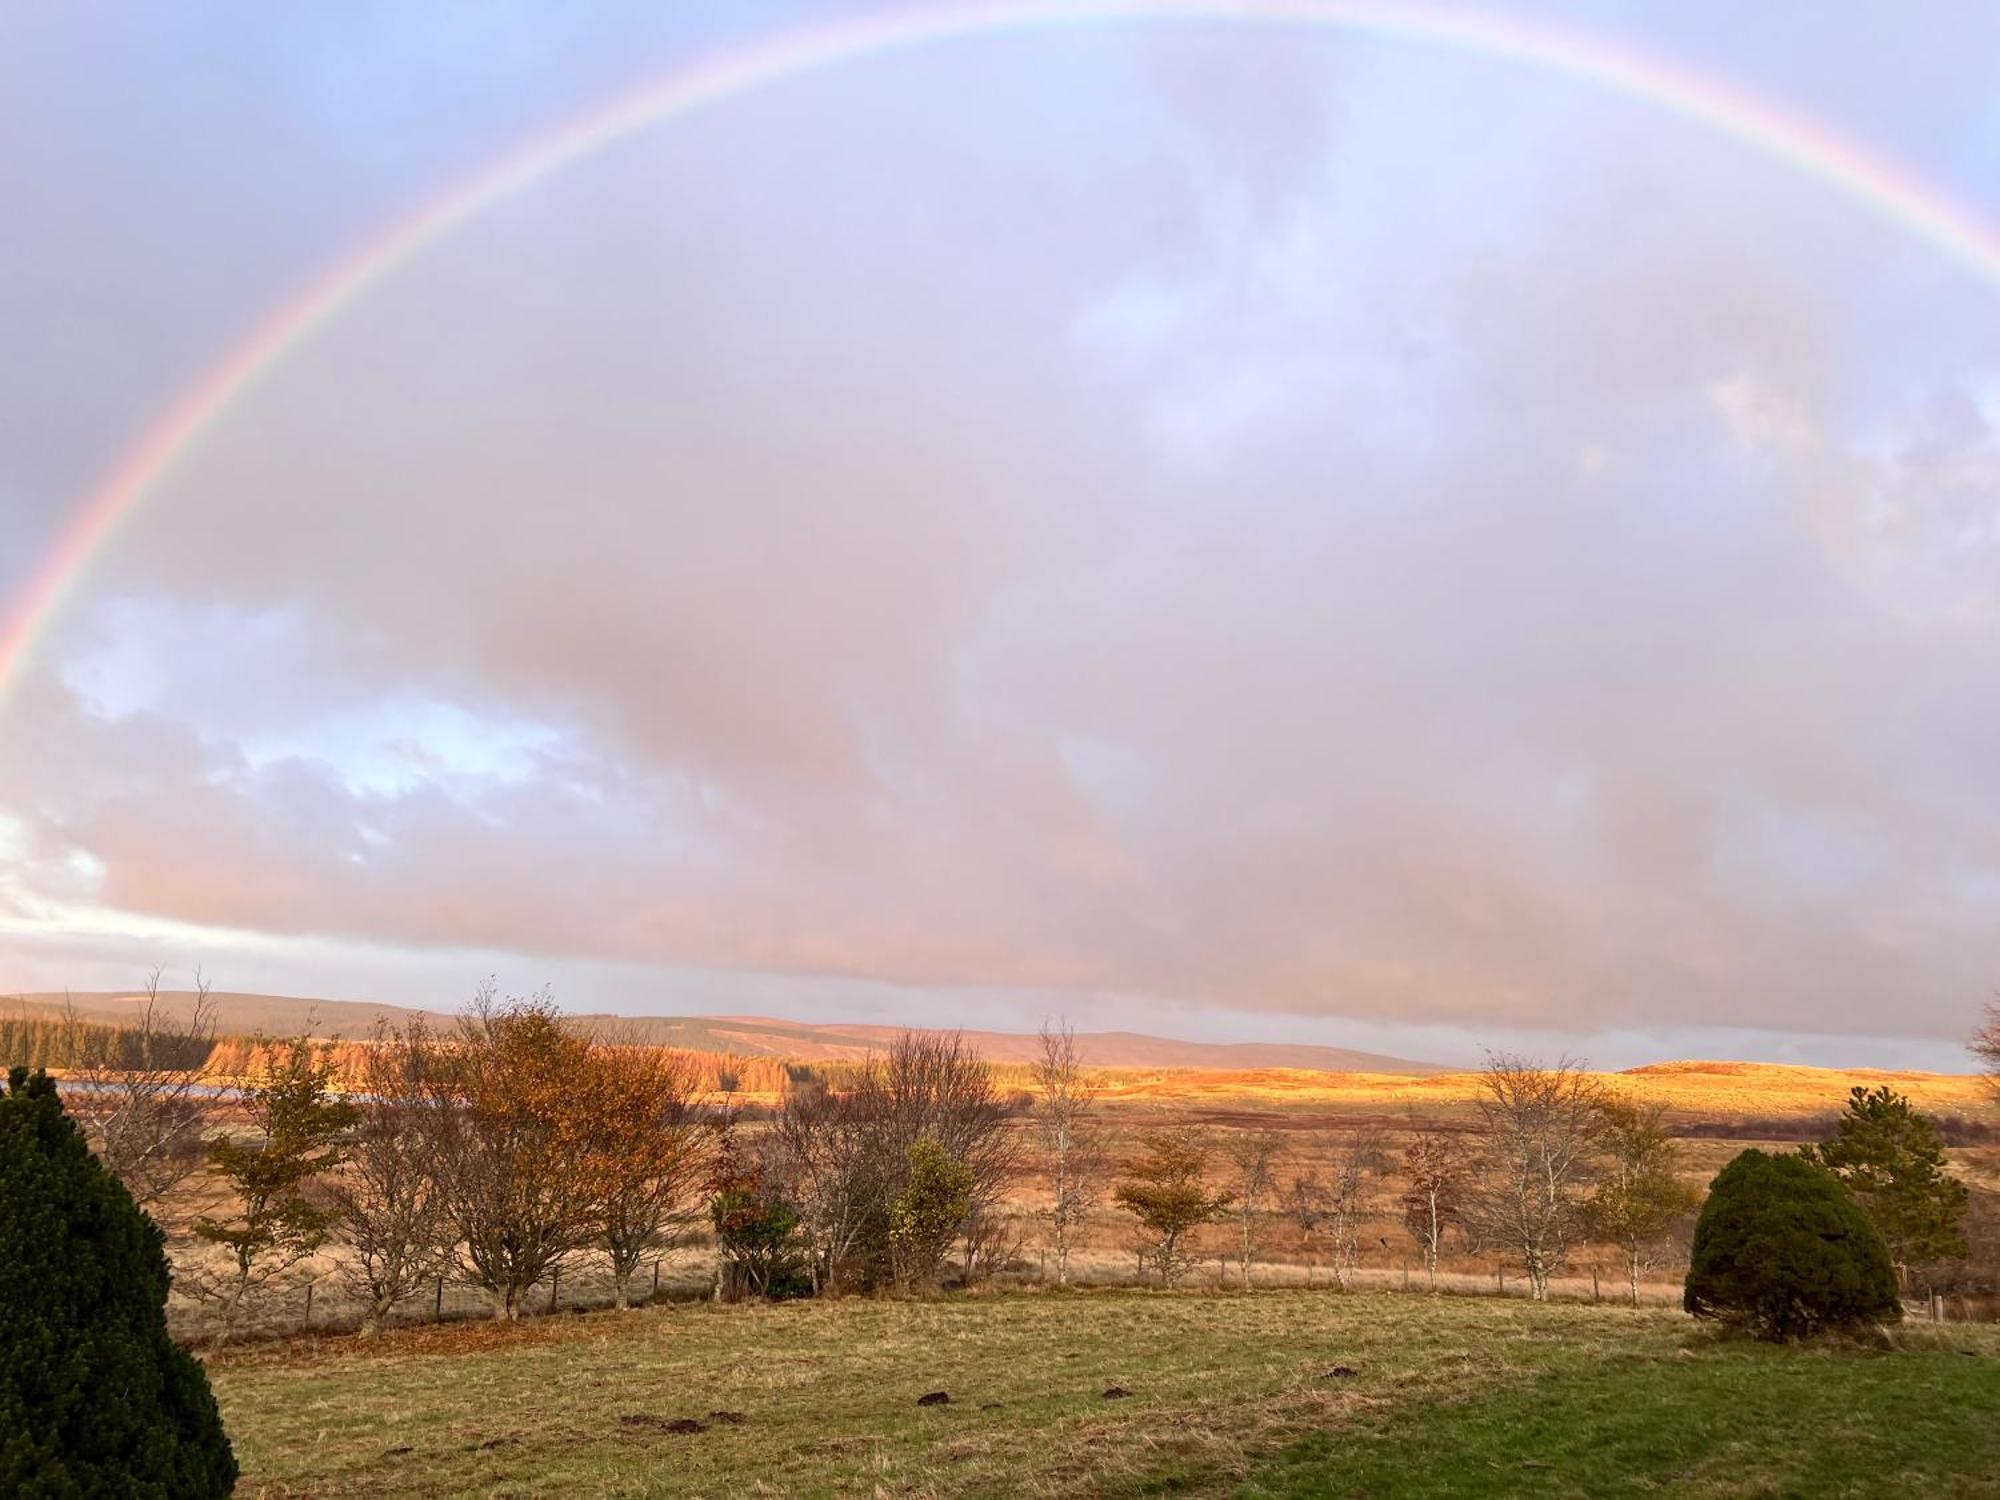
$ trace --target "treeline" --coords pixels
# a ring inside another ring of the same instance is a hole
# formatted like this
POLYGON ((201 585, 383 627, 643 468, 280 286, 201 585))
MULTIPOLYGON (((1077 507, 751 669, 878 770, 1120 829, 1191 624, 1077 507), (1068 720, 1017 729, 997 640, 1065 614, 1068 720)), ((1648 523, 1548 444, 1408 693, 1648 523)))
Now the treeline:
POLYGON ((978 1248, 992 1209, 1017 1168, 1003 1102, 985 1067, 955 1035, 907 1034, 835 1089, 818 1076, 777 1064, 757 1082, 790 1088, 768 1125, 746 1129, 728 1098, 747 1078, 720 1076, 728 1059, 595 1037, 543 997, 501 1001, 485 990, 452 1026, 386 1025, 364 1043, 334 1044, 303 1037, 215 1049, 246 1082, 222 1101, 185 1071, 175 1092, 163 1072, 102 1080, 73 1099, 102 1156, 177 1238, 180 1288, 212 1306, 224 1339, 259 1302, 333 1262, 371 1331, 402 1301, 443 1275, 485 1291, 496 1318, 520 1317, 532 1289, 587 1253, 609 1261, 617 1306, 628 1305, 638 1268, 704 1226, 717 1244, 716 1295, 727 1298, 931 1285, 962 1238, 978 1248), (211 1192, 173 1195, 168 1191, 205 1169, 211 1192), (183 1223, 174 1210, 191 1199, 207 1210, 183 1223))
MULTIPOLYGON (((685 1076, 691 1089, 699 1093, 779 1095, 787 1088, 792 1068, 780 1059, 714 1053, 591 1037, 600 1046, 616 1046, 647 1055, 685 1076)), ((246 1080, 264 1075, 290 1044, 257 1037, 226 1037, 218 1039, 202 1065, 205 1075, 214 1080, 246 1080)), ((331 1069, 332 1087, 341 1093, 365 1092, 371 1068, 371 1053, 379 1042, 370 1040, 324 1042, 322 1052, 331 1069)), ((574 1030, 574 1023, 563 1017, 561 1024, 574 1030)))
MULTIPOLYGON (((497 1318, 519 1317, 531 1290, 583 1255, 608 1260, 621 1306, 641 1265, 702 1231, 714 1245, 714 1294, 723 1299, 919 1289, 1018 1267, 1031 1232, 1056 1283, 1068 1282, 1083 1227, 1106 1208, 1124 1217, 1143 1272, 1171 1286, 1221 1239, 1245 1286, 1281 1229, 1344 1288, 1384 1218, 1401 1223, 1434 1283, 1447 1247, 1517 1267, 1538 1300, 1586 1244, 1617 1246, 1636 1297, 1640 1265, 1686 1229, 1700 1197, 1661 1110, 1617 1095, 1575 1065, 1493 1056, 1472 1129, 1412 1120, 1392 1136, 1377 1119, 1326 1132, 1169 1128, 1116 1143, 1100 1114, 1104 1078, 1082 1065, 1067 1030, 1044 1030, 1037 1062, 1002 1072, 951 1033, 905 1033, 876 1057, 821 1066, 727 1059, 592 1035, 543 996, 501 1001, 488 989, 451 1025, 413 1020, 359 1042, 203 1040, 208 1011, 177 1027, 145 1017, 147 1067, 96 1070, 70 1099, 103 1159, 186 1250, 181 1286, 216 1306, 225 1335, 264 1295, 336 1262, 369 1327, 440 1276, 484 1290, 497 1318), (174 1050, 225 1061, 242 1086, 218 1092, 199 1069, 159 1062, 174 1050), (1003 1212, 1009 1190, 1032 1176, 1040 1190, 1035 1213, 1003 1212), (778 1101, 752 1112, 730 1096, 753 1089, 778 1101), (202 1193, 175 1192, 202 1173, 202 1193)), ((1948 1174, 1937 1126, 1887 1089, 1854 1093, 1846 1113, 1804 1155, 1864 1205, 1900 1266, 1936 1285, 1966 1253, 1967 1191, 1948 1174)))
POLYGON ((209 1067, 213 1050, 209 1038, 175 1033, 150 1033, 138 1026, 88 1022, 62 1016, 16 1016, 0 1016, 0 1055, 32 1069, 71 1070, 98 1068, 132 1070, 155 1066, 202 1070, 209 1067))
MULTIPOLYGON (((0 1056, 31 1069, 90 1075, 165 1069, 188 1072, 211 1084, 235 1083, 264 1075, 282 1057, 290 1043, 259 1036, 217 1034, 211 1026, 154 1018, 150 1024, 87 1021, 66 1015, 0 1015, 0 1056)), ((652 1053, 686 1075, 696 1092, 780 1096, 796 1076, 811 1076, 812 1070, 778 1059, 607 1041, 652 1053)), ((333 1041, 323 1044, 322 1054, 330 1066, 332 1085, 338 1092, 358 1092, 369 1071, 370 1040, 333 1041)))

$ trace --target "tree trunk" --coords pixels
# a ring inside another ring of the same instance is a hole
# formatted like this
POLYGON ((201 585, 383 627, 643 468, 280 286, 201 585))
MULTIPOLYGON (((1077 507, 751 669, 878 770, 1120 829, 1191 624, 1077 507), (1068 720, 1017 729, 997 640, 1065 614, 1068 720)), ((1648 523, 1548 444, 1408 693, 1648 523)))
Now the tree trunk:
POLYGON ((378 1334, 383 1326, 388 1312, 393 1304, 393 1299, 377 1294, 372 1297, 364 1310, 357 1334, 364 1338, 371 1338, 378 1334))
POLYGON ((1628 1253, 1628 1266, 1631 1300, 1635 1308, 1639 1306, 1639 1292, 1638 1279, 1639 1255, 1635 1249, 1628 1253))

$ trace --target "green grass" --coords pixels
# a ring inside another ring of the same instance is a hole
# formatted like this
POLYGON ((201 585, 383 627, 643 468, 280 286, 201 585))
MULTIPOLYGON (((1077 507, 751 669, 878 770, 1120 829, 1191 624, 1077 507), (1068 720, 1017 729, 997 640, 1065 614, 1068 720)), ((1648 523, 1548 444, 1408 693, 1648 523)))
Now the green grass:
POLYGON ((1850 1349, 1785 1349, 1697 1339, 1685 1359, 1638 1351, 1594 1359, 1562 1358, 1533 1380, 1450 1407, 1400 1412, 1388 1421, 1306 1437, 1259 1467, 1244 1493, 1259 1496, 1743 1495, 2000 1496, 2000 1373, 1989 1340, 1928 1339, 1903 1335, 1903 1349, 1871 1353, 1850 1349))
POLYGON ((247 1348, 211 1357, 211 1375, 244 1468, 241 1496, 909 1494, 1590 1495, 1638 1491, 1687 1495, 2000 1494, 2000 1329, 1907 1334, 1900 1352, 1764 1348, 1718 1339, 1671 1312, 1291 1291, 1215 1295, 1102 1292, 726 1308, 691 1306, 543 1320, 508 1329, 469 1325, 247 1348), (953 1404, 919 1409, 916 1397, 943 1388, 953 1404), (701 1419, 705 1431, 673 1434, 662 1422, 701 1419))

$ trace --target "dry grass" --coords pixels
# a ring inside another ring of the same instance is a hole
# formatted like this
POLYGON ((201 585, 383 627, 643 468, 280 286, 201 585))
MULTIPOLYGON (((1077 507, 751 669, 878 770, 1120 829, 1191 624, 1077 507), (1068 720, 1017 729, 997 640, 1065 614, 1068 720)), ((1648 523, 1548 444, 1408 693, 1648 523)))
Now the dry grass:
MULTIPOLYGON (((1643 1101, 1661 1103, 1685 1119, 1713 1120, 1747 1116, 1825 1115, 1841 1109, 1852 1087, 1887 1084, 1929 1113, 1979 1115, 1991 1099, 1982 1080, 1974 1075, 1859 1069, 1830 1069, 1762 1063, 1683 1061, 1594 1076, 1608 1088, 1643 1101)), ((1420 1076, 1275 1069, 1232 1071, 1185 1069, 1092 1069, 1111 1102, 1322 1109, 1350 1112, 1395 1114, 1413 1110, 1428 1117, 1447 1117, 1470 1109, 1482 1093, 1481 1076, 1473 1071, 1420 1076)))

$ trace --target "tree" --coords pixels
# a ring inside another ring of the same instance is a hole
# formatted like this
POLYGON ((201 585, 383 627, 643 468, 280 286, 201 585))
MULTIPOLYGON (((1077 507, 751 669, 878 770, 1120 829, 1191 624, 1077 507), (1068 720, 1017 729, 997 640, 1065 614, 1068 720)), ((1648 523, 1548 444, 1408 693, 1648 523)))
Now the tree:
POLYGON ((1599 1139, 1606 1167, 1585 1207, 1594 1234, 1622 1249, 1626 1257, 1630 1295, 1634 1307, 1639 1303, 1638 1274, 1642 1251, 1665 1236, 1700 1200, 1699 1193, 1679 1177, 1680 1153, 1663 1127, 1664 1108, 1609 1096, 1599 1103, 1599 1139))
POLYGON ((1802 1152, 1833 1173, 1879 1229, 1900 1274, 1966 1254, 1963 1227, 1968 1200, 1968 1188, 1947 1172, 1943 1142, 1933 1122, 1914 1110, 1909 1100, 1885 1086, 1872 1090, 1855 1086, 1832 1138, 1802 1152))
POLYGON ((1243 1289, 1250 1289, 1256 1229, 1266 1199, 1276 1191, 1276 1165, 1283 1146, 1283 1138, 1274 1131, 1243 1132, 1231 1138, 1225 1147, 1224 1153, 1231 1166, 1231 1194, 1240 1236, 1239 1270, 1243 1289))
POLYGON ((1384 1164, 1379 1134, 1371 1127, 1355 1126, 1337 1134, 1330 1145, 1331 1169, 1328 1181, 1326 1228, 1331 1251, 1330 1262, 1338 1288, 1348 1290, 1359 1257, 1361 1226, 1372 1211, 1372 1184, 1384 1164))
POLYGON ((1434 1129, 1415 1128, 1404 1151, 1403 1172, 1408 1185, 1401 1201, 1405 1226, 1419 1245, 1431 1289, 1435 1290, 1443 1238, 1450 1226, 1462 1217, 1461 1201, 1468 1165, 1463 1148, 1453 1135, 1434 1129))
POLYGON ((1325 1184, 1316 1172, 1309 1169, 1292 1175, 1282 1192, 1283 1210, 1289 1222, 1299 1230, 1307 1267, 1307 1287, 1312 1287, 1316 1266, 1314 1247, 1325 1226, 1329 1211, 1329 1195, 1325 1184))
POLYGON ((797 1233, 799 1217, 761 1161, 745 1150, 731 1122, 725 1120, 720 1128, 711 1181, 710 1213, 718 1251, 716 1300, 734 1302, 746 1296, 764 1297, 788 1294, 793 1277, 800 1273, 797 1233))
POLYGON ((179 1012, 160 995, 161 971, 155 968, 144 984, 145 1000, 132 1024, 113 1034, 109 1046, 88 1045, 97 1029, 82 1021, 71 1005, 65 1005, 65 1029, 71 1033, 73 1114, 105 1165, 155 1219, 163 1218, 177 1189, 204 1166, 207 1156, 207 1132, 215 1101, 204 1074, 217 1038, 217 1013, 208 984, 198 970, 185 1012, 179 1012))
POLYGON ((806 1246, 808 1276, 815 1294, 849 1280, 861 1283, 869 1279, 862 1248, 874 1229, 879 1208, 886 1200, 886 1168, 874 1146, 874 1130, 867 1112, 872 1099, 834 1091, 823 1076, 798 1079, 786 1096, 770 1133, 771 1153, 797 1212, 806 1246))
POLYGON ((347 1252, 342 1276, 363 1308, 359 1332, 368 1337, 377 1332, 391 1309, 438 1273, 449 1258, 453 1234, 432 1133, 423 1127, 425 1094, 441 1062, 435 1041, 421 1016, 399 1030, 380 1025, 358 1069, 357 1126, 345 1145, 346 1163, 320 1190, 330 1220, 347 1252))
POLYGON ((1983 1065, 1986 1079, 1996 1102, 2000 1102, 2000 1001, 1987 1006, 1983 1025, 1975 1032, 1970 1045, 1971 1050, 1983 1065))
MULTIPOLYGON (((805 1219, 815 1287, 855 1285, 865 1290, 895 1277, 889 1208, 908 1185, 912 1146, 926 1135, 973 1174, 963 1226, 992 1213, 1017 1167, 1017 1145, 1008 1128, 1009 1108, 997 1092, 990 1067, 955 1033, 903 1032, 884 1056, 869 1058, 848 1073, 844 1091, 818 1079, 793 1087, 776 1123, 772 1164, 805 1219)), ((978 1248, 979 1234, 967 1241, 968 1267, 978 1248)))
POLYGON ((1597 1124, 1598 1087, 1581 1066, 1566 1058, 1548 1068, 1533 1060, 1502 1053, 1491 1055, 1482 1074, 1483 1096, 1480 1101, 1486 1160, 1469 1205, 1485 1238, 1508 1249, 1528 1274, 1533 1300, 1546 1300, 1549 1280, 1562 1264, 1581 1225, 1581 1201, 1597 1124))
POLYGON ((315 1181, 345 1160, 339 1137, 354 1125, 358 1113, 352 1104, 331 1097, 332 1062, 329 1048, 302 1035, 269 1052, 260 1045, 264 1071, 242 1096, 253 1134, 247 1142, 222 1137, 210 1146, 211 1163, 237 1199, 230 1218, 200 1217, 193 1226, 196 1237, 226 1252, 226 1268, 219 1273, 205 1269, 189 1279, 193 1291, 220 1306, 221 1338, 227 1340, 247 1298, 281 1278, 327 1243, 330 1237, 330 1214, 310 1196, 315 1181))
POLYGON ((1019 1145, 1008 1125, 1010 1108, 997 1090, 990 1066, 955 1032, 901 1032, 885 1057, 865 1069, 856 1090, 878 1160, 886 1164, 886 1199, 901 1191, 911 1145, 927 1133, 949 1154, 965 1164, 973 1176, 968 1209, 996 1205, 1019 1169, 1019 1145))
POLYGON ((908 1147, 902 1186, 889 1205, 889 1241, 894 1275, 898 1287, 906 1291, 935 1282, 942 1258, 972 1208, 973 1171, 933 1136, 925 1133, 908 1147))
POLYGON ((529 1289, 603 1234, 606 1193, 589 1095, 593 1078, 591 1042, 568 1027, 548 994, 500 1001, 484 986, 463 1015, 425 1089, 424 1120, 453 1227, 460 1273, 489 1294, 495 1319, 518 1320, 529 1289))
POLYGON ((0 1099, 0 1383, 0 1493, 24 1496, 168 1495, 193 1499, 229 1495, 239 1472, 201 1365, 168 1337, 164 1309, 170 1281, 161 1233, 87 1145, 46 1075, 15 1068, 0 1099))
POLYGON ((1683 1305, 1692 1316, 1737 1322, 1761 1338, 1783 1342, 1832 1327, 1901 1319, 1902 1310, 1887 1246, 1870 1220, 1830 1172, 1802 1154, 1772 1155, 1753 1149, 1742 1152, 1715 1178, 1695 1229, 1683 1305))
POLYGON ((1188 1232, 1217 1218, 1233 1201, 1228 1193, 1210 1194, 1204 1180, 1209 1151, 1207 1139, 1191 1126, 1154 1132, 1143 1138, 1144 1156, 1128 1164, 1128 1178, 1117 1185, 1114 1200, 1134 1216, 1145 1236, 1143 1254, 1154 1262, 1163 1286, 1172 1286, 1193 1263, 1183 1248, 1188 1232))
POLYGON ((1047 1212, 1053 1244, 1057 1286, 1067 1286, 1073 1235, 1097 1203, 1104 1164, 1102 1136, 1095 1118, 1096 1090, 1082 1065, 1072 1030, 1065 1024, 1058 1028, 1043 1025, 1035 1071, 1038 1092, 1033 1118, 1050 1172, 1051 1202, 1047 1212))
POLYGON ((594 1052, 586 1104, 592 1114, 593 1160, 590 1169, 603 1181, 602 1238, 612 1266, 615 1307, 629 1307, 631 1282, 644 1256, 671 1245, 683 1204, 702 1175, 706 1125, 694 1103, 691 1080, 682 1062, 662 1049, 636 1045, 602 1046, 594 1052))

